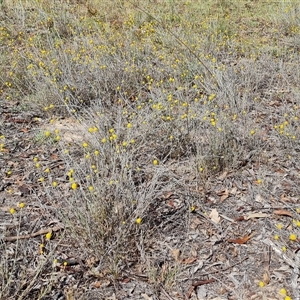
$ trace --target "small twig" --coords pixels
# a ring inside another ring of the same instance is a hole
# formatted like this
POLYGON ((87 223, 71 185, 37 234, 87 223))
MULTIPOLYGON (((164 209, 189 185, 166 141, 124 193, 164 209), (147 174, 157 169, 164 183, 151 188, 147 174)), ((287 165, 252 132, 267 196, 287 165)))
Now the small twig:
POLYGON ((220 218, 221 216, 222 218, 227 220, 228 221, 232 222, 232 223, 236 221, 228 217, 223 214, 219 214, 220 218))
POLYGON ((267 238, 267 239, 261 241, 264 243, 270 246, 276 254, 282 258, 290 267, 294 268, 295 264, 295 262, 279 249, 271 240, 267 238))
POLYGON ((263 278, 265 283, 268 284, 270 280, 270 264, 271 256, 271 252, 270 250, 271 246, 268 246, 268 249, 265 249, 264 252, 264 273, 263 278))
POLYGON ((63 224, 58 226, 52 227, 51 228, 43 229, 31 234, 16 236, 4 237, 4 241, 15 241, 21 239, 27 239, 41 235, 46 234, 50 232, 55 232, 60 230, 64 228, 63 224))
POLYGON ((160 286, 161 290, 164 294, 169 300, 174 300, 164 289, 161 285, 161 288, 160 286))
POLYGON ((295 256, 295 265, 293 271, 292 277, 291 280, 291 286, 293 290, 293 299, 298 300, 300 299, 300 295, 298 283, 299 272, 300 258, 300 254, 298 251, 295 256))
POLYGON ((220 270, 218 270, 202 274, 198 275, 201 276, 206 276, 217 273, 226 271, 227 270, 239 264, 248 259, 248 257, 245 257, 245 258, 241 260, 236 263, 235 263, 224 269, 220 270))
POLYGON ((212 278, 212 279, 205 280, 201 280, 194 283, 191 285, 195 287, 203 285, 216 281, 216 280, 212 278))
MULTIPOLYGON (((202 285, 211 283, 217 280, 215 279, 211 278, 213 279, 202 280, 198 280, 193 283, 192 284, 187 293, 186 297, 189 298, 190 298, 192 293, 196 287, 202 285)), ((223 272, 239 264, 248 259, 248 256, 240 261, 224 269, 211 272, 199 275, 201 276, 205 276, 216 273, 221 272, 223 272)))
POLYGON ((192 284, 187 293, 186 297, 189 298, 190 298, 192 293, 195 289, 196 287, 207 284, 217 281, 214 279, 209 279, 207 280, 200 280, 192 284))

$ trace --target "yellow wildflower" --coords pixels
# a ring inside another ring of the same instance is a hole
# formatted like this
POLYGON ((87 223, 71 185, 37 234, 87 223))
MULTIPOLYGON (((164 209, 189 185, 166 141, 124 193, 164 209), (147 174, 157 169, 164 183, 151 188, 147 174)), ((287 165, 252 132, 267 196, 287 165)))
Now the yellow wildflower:
POLYGON ((50 240, 52 236, 52 234, 53 233, 49 232, 45 235, 46 240, 50 240))
POLYGON ((78 188, 78 184, 74 182, 75 183, 72 183, 71 187, 74 191, 75 190, 78 188))
POLYGON ((153 160, 153 165, 159 165, 159 161, 156 159, 153 160))

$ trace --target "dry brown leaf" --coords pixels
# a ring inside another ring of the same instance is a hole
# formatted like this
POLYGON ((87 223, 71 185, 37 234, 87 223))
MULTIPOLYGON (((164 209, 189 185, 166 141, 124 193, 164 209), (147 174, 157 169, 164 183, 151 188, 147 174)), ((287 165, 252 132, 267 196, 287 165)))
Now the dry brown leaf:
POLYGON ((153 298, 148 296, 147 294, 141 294, 142 297, 146 300, 152 300, 153 298))
POLYGON ((282 106, 282 103, 279 101, 270 101, 268 104, 269 106, 276 107, 282 106))
POLYGON ((217 178, 220 180, 224 180, 226 177, 228 173, 229 172, 225 171, 217 178))
POLYGON ((237 187, 235 187, 231 189, 230 192, 231 195, 235 195, 237 192, 237 187))
POLYGON ((210 212, 209 216, 211 220, 212 221, 217 224, 220 222, 221 218, 220 219, 219 214, 217 210, 216 209, 212 209, 211 214, 210 212))
POLYGON ((286 194, 282 194, 280 197, 282 201, 287 202, 291 202, 291 200, 286 194))
POLYGON ((178 199, 170 199, 166 201, 166 204, 171 207, 177 209, 180 207, 181 203, 182 202, 178 199))
POLYGON ((177 262, 181 261, 180 257, 181 253, 181 250, 179 249, 174 249, 173 251, 172 249, 172 254, 174 258, 177 262))
POLYGON ((101 285, 101 281, 96 281, 93 285, 95 288, 99 288, 101 285))
POLYGON ((191 258, 187 258, 183 260, 182 261, 183 264, 190 264, 196 261, 198 259, 195 257, 189 257, 191 258))
POLYGON ((279 215, 287 216, 292 217, 293 217, 293 214, 292 213, 288 211, 283 209, 278 209, 280 210, 276 210, 275 209, 274 214, 279 215))
POLYGON ((95 267, 93 266, 97 263, 97 259, 95 257, 91 257, 86 259, 86 264, 90 267, 95 267))
POLYGON ((269 217, 269 215, 265 213, 252 213, 254 214, 249 214, 245 216, 244 217, 245 221, 246 220, 253 218, 260 218, 269 217))
POLYGON ((230 243, 243 244, 244 244, 252 237, 250 236, 244 236, 244 237, 235 239, 231 239, 227 241, 230 243))
POLYGON ((222 202, 228 198, 229 196, 229 191, 226 189, 224 194, 220 197, 220 201, 222 202))
POLYGON ((195 219, 194 217, 191 223, 190 228, 194 230, 201 224, 204 222, 199 218, 195 217, 195 219))
POLYGON ((174 193, 170 191, 165 193, 164 193, 162 197, 165 199, 166 199, 170 198, 173 194, 174 193))
POLYGON ((175 207, 175 203, 173 199, 169 200, 167 200, 166 203, 167 205, 173 208, 175 207))
POLYGON ((238 217, 233 221, 241 221, 245 220, 245 217, 244 216, 240 216, 238 217))
POLYGON ((186 297, 187 299, 191 298, 191 296, 194 291, 196 287, 192 285, 191 285, 187 292, 186 297))
POLYGON ((53 153, 53 155, 52 153, 50 157, 51 159, 52 160, 59 160, 59 156, 57 154, 53 153))
POLYGON ((1 208, 0 206, 0 211, 9 212, 11 208, 10 206, 2 206, 1 208))
POLYGON ((263 280, 265 284, 269 284, 270 280, 270 277, 269 272, 265 271, 263 275, 263 280))
POLYGON ((109 280, 105 279, 103 280, 97 281, 93 284, 95 288, 99 288, 108 287, 111 283, 109 280))
POLYGON ((261 203, 263 203, 264 199, 260 194, 257 194, 255 197, 255 201, 261 203))

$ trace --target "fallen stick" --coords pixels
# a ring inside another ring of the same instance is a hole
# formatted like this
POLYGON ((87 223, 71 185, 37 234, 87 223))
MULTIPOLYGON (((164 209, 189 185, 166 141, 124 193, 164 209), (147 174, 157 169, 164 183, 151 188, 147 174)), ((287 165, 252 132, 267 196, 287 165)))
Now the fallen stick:
POLYGON ((41 235, 46 234, 50 232, 55 232, 60 230, 64 228, 63 225, 58 225, 60 226, 51 227, 46 229, 42 229, 36 232, 29 234, 17 236, 4 237, 4 241, 9 241, 9 242, 18 240, 19 239, 27 239, 41 235))
POLYGON ((200 280, 196 282, 193 283, 189 289, 187 293, 186 298, 188 298, 188 300, 191 296, 196 287, 207 284, 217 281, 214 279, 209 279, 207 280, 200 280))

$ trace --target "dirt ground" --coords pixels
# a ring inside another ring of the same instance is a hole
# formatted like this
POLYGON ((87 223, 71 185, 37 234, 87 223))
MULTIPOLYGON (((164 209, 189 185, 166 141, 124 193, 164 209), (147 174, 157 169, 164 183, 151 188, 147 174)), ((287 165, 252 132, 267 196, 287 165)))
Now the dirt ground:
POLYGON ((168 215, 172 222, 161 231, 161 236, 146 252, 154 273, 146 272, 141 262, 128 264, 116 278, 109 272, 98 272, 96 259, 82 254, 75 241, 68 237, 68 231, 59 216, 58 211, 63 205, 64 198, 69 196, 68 182, 65 175, 67 168, 55 143, 50 146, 45 144, 38 138, 40 129, 48 123, 47 119, 37 113, 20 111, 17 103, 2 103, 0 105, 0 135, 4 135, 0 156, 0 215, 2 271, 0 275, 2 287, 9 290, 6 294, 7 299, 38 299, 44 290, 43 299, 226 299, 285 299, 279 290, 285 288, 292 299, 299 299, 299 280, 298 276, 299 256, 299 238, 292 242, 288 237, 297 229, 293 220, 299 220, 299 198, 296 187, 299 181, 299 161, 295 159, 280 161, 275 157, 276 146, 267 140, 266 153, 256 153, 250 158, 241 159, 241 166, 233 172, 225 172, 207 180, 206 184, 194 191, 191 177, 179 170, 177 176, 186 176, 191 189, 165 192, 159 196, 160 204, 156 209, 155 217, 168 215), (35 156, 41 165, 51 169, 51 176, 60 179, 61 189, 48 191, 41 177, 44 171, 36 167, 35 156), (191 208, 188 232, 182 232, 182 203, 194 198, 199 200, 199 206, 191 208), (257 179, 262 168, 267 175, 268 181, 261 182, 257 179), (51 242, 44 236, 52 231, 51 242), (273 239, 279 233, 280 239, 273 239), (11 208, 17 210, 12 215, 11 208), (281 250, 284 245, 288 250, 281 250), (20 208, 21 202, 26 205, 20 208))

